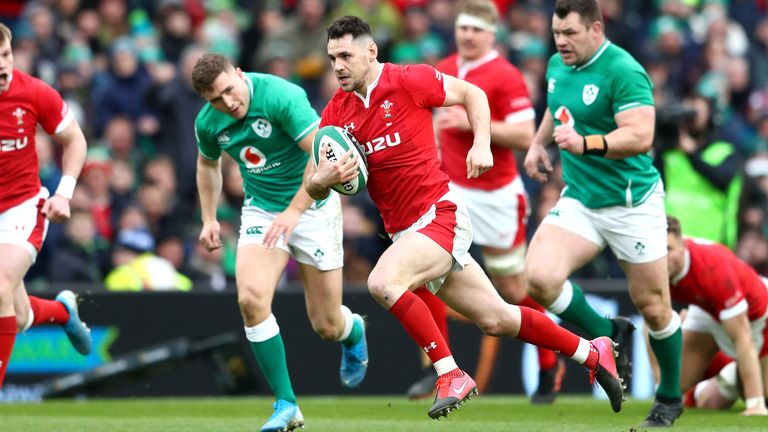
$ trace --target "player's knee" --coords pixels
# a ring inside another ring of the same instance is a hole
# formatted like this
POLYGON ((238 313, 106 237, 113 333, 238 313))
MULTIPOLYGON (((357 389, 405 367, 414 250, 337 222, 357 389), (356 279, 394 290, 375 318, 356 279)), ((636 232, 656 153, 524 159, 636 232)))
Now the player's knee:
POLYGON ((265 293, 261 293, 257 290, 253 289, 247 289, 240 288, 238 294, 238 305, 244 317, 249 318, 255 317, 261 314, 264 309, 269 309, 269 298, 265 293))
POLYGON ((390 294, 388 279, 383 273, 374 269, 369 275, 367 282, 368 289, 373 298, 380 302, 383 300, 387 299, 390 294))
POLYGON ((637 311, 643 316, 645 321, 651 329, 659 329, 665 327, 669 322, 671 318, 671 309, 663 304, 662 302, 644 302, 636 304, 637 311))
POLYGON ((525 279, 527 286, 528 292, 533 299, 543 305, 550 305, 555 299, 558 288, 562 286, 565 280, 542 267, 526 266, 525 273, 525 279))
POLYGON ((507 326, 502 318, 495 314, 485 314, 480 318, 475 321, 476 324, 485 335, 492 336, 503 336, 507 334, 507 326))
POLYGON ((334 341, 338 339, 343 330, 343 324, 335 322, 329 317, 328 318, 316 319, 312 319, 311 322, 312 327, 316 334, 323 340, 334 341))

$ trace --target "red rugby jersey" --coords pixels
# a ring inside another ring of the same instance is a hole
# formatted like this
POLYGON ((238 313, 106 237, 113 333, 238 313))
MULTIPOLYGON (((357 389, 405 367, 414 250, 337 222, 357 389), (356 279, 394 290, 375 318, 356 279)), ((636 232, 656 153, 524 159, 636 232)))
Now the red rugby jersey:
POLYGON ((385 63, 379 76, 368 88, 366 97, 339 89, 322 113, 321 126, 332 125, 343 127, 353 134, 364 148, 368 162, 369 176, 367 186, 369 194, 381 213, 387 233, 394 233, 409 227, 448 191, 448 176, 440 170, 432 122, 432 108, 441 106, 445 100, 446 95, 442 73, 428 65, 413 65, 403 66, 385 63))

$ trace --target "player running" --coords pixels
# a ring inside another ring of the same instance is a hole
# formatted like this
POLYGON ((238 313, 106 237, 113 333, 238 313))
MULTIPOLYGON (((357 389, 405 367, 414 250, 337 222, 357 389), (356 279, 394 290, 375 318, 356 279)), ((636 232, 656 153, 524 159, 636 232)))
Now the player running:
POLYGON ((221 247, 220 226, 216 219, 216 210, 222 186, 221 155, 224 151, 237 162, 244 181, 245 194, 236 262, 236 279, 239 305, 252 351, 276 399, 273 414, 262 428, 262 432, 293 430, 304 423, 289 376, 284 345, 271 305, 275 289, 290 257, 297 261, 305 291, 307 312, 313 328, 321 338, 340 342, 342 349, 340 374, 342 386, 353 388, 359 386, 366 374, 368 360, 364 319, 342 304, 342 223, 340 199, 334 192, 322 200, 313 201, 301 185, 319 120, 302 89, 282 79, 269 75, 243 72, 219 54, 205 54, 195 65, 192 77, 195 90, 208 102, 201 110, 195 122, 199 151, 197 175, 203 222, 199 240, 209 251, 221 247))
MULTIPOLYGON (((526 226, 529 213, 528 198, 517 169, 514 150, 527 150, 535 130, 535 114, 522 73, 494 49, 499 15, 495 4, 488 0, 469 0, 459 3, 455 25, 455 39, 458 51, 439 62, 436 67, 439 71, 474 84, 484 91, 488 97, 491 115, 491 148, 494 166, 478 178, 468 178, 466 174, 466 156, 474 141, 466 111, 460 106, 439 109, 436 116, 441 158, 441 169, 450 177, 450 187, 468 207, 473 233, 473 243, 481 246, 484 266, 502 297, 509 303, 526 306, 541 312, 545 309, 530 298, 527 292, 523 272, 526 247, 526 226)), ((553 351, 538 347, 539 385, 530 401, 537 404, 552 403, 558 390, 558 372, 564 373, 564 362, 558 360, 553 351)), ((427 290, 415 290, 431 309, 436 322, 447 320, 444 303, 423 298, 430 295, 427 290)))
MULTIPOLYGON (((367 156, 369 170, 368 191, 380 212, 393 243, 381 256, 368 278, 368 288, 375 299, 400 321, 409 335, 429 356, 439 376, 434 403, 429 410, 429 417, 438 418, 447 415, 477 392, 472 378, 459 368, 423 301, 410 291, 424 284, 451 307, 474 322, 487 334, 516 337, 523 341, 559 351, 588 368, 592 380, 596 379, 608 394, 614 411, 622 409, 622 388, 615 369, 613 342, 606 337, 588 341, 558 326, 543 314, 534 310, 505 303, 481 269, 468 253, 473 234, 466 208, 449 187, 448 177, 440 170, 432 125, 432 108, 462 104, 467 110, 474 135, 474 143, 466 158, 466 176, 477 177, 493 166, 490 148, 490 112, 485 94, 476 86, 444 74, 427 65, 401 66, 377 61, 378 50, 369 25, 358 17, 344 16, 333 21, 328 29, 328 54, 340 88, 323 111, 321 124, 345 127, 361 144, 367 156)), ((349 180, 356 175, 358 159, 350 159, 352 149, 334 163, 322 157, 315 172, 306 184, 310 195, 316 199, 328 197, 330 186, 349 180)))
POLYGON ((630 297, 650 329, 651 345, 660 363, 661 378, 653 405, 643 427, 671 426, 682 412, 680 381, 682 335, 679 317, 671 307, 666 259, 667 243, 663 185, 648 153, 653 141, 655 113, 651 82, 643 68, 626 51, 606 40, 601 10, 596 0, 557 0, 552 21, 552 29, 558 53, 550 58, 547 70, 547 109, 525 159, 525 169, 532 178, 544 182, 552 168, 545 147, 554 141, 560 149, 565 187, 562 196, 537 229, 526 256, 525 272, 530 292, 534 299, 564 320, 577 325, 593 337, 610 335, 619 340, 620 375, 629 376, 628 335, 633 328, 624 321, 613 321, 596 312, 586 301, 582 291, 567 279, 574 271, 590 261, 607 245, 611 247, 628 279, 630 297))
POLYGON ((62 223, 70 218, 69 202, 85 160, 87 144, 80 126, 58 92, 38 79, 15 69, 11 45, 12 35, 8 27, 0 22, 0 174, 0 278, 0 386, 2 386, 17 333, 40 324, 60 324, 77 351, 84 355, 90 354, 92 342, 90 331, 78 316, 77 296, 70 291, 61 291, 54 301, 28 296, 22 279, 36 259, 45 238, 49 222, 62 223), (36 129, 38 124, 63 147, 62 166, 63 176, 53 196, 41 184, 35 142, 36 129))

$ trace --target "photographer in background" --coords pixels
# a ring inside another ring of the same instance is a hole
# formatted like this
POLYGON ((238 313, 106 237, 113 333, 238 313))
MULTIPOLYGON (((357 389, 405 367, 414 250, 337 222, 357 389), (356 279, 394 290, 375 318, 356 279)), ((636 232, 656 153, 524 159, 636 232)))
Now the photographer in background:
POLYGON ((656 159, 655 163, 662 176, 667 194, 665 201, 667 213, 679 219, 685 230, 684 235, 711 240, 722 244, 732 249, 736 246, 740 195, 742 188, 742 178, 740 174, 742 162, 733 144, 717 139, 719 120, 715 100, 697 95, 683 102, 666 105, 657 111, 656 159))

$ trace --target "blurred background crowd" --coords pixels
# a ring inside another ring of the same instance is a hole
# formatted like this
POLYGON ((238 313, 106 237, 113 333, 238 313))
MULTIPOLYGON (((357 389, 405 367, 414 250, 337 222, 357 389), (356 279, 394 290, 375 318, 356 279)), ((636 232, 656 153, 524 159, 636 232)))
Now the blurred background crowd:
MULTIPOLYGON (((29 290, 45 289, 58 283, 102 284, 112 290, 175 289, 216 290, 233 289, 234 261, 243 184, 234 161, 224 158, 224 188, 219 213, 225 247, 210 254, 197 244, 200 220, 195 185, 196 146, 192 122, 203 103, 190 86, 191 69, 198 57, 205 51, 221 52, 244 70, 272 73, 303 86, 318 114, 337 87, 325 53, 325 27, 334 17, 352 13, 370 22, 384 62, 433 64, 453 51, 454 0, 3 0, 0 4, 0 20, 12 27, 15 67, 43 79, 61 92, 89 138, 88 158, 72 201, 73 217, 65 225, 51 225, 44 249, 27 278, 29 290), (145 260, 146 275, 125 271, 135 260, 145 260)), ((654 84, 658 115, 654 156, 667 186, 667 207, 695 235, 725 243, 761 273, 768 276, 768 46, 767 0, 601 0, 608 38, 634 55, 646 68, 654 84)), ((554 0, 496 0, 502 17, 497 49, 524 73, 539 119, 546 106, 545 66, 554 49, 550 28, 554 0)), ((362 282, 386 244, 376 210, 364 194, 344 199, 345 277, 349 282, 362 282)), ((563 183, 557 177, 543 185, 524 179, 531 199, 530 234, 558 198, 563 183)), ((52 191, 61 175, 57 164, 59 148, 42 132, 37 140, 42 181, 52 191)), ((614 259, 606 253, 576 275, 583 277, 622 277, 614 259)), ((289 266, 285 282, 297 279, 295 268, 289 266)))

